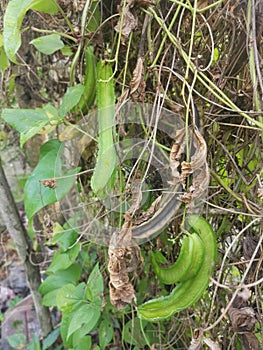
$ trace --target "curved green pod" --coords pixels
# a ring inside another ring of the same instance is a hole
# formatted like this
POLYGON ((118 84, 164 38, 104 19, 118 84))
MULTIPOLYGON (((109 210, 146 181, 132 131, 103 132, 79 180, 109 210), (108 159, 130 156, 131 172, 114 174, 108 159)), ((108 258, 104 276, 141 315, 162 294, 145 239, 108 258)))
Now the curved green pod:
POLYGON ((192 234, 183 238, 181 247, 179 255, 175 262, 171 266, 167 267, 162 267, 158 264, 164 262, 160 257, 159 252, 155 253, 151 252, 151 262, 153 269, 159 280, 163 283, 168 285, 180 282, 188 279, 193 277, 198 271, 201 266, 204 253, 203 243, 197 234, 192 234))
POLYGON ((137 308, 138 316, 149 321, 157 321, 171 317, 175 313, 183 310, 199 300, 205 290, 208 286, 210 281, 210 277, 213 273, 215 262, 217 258, 217 251, 216 238, 212 228, 208 222, 202 217, 195 215, 191 215, 188 219, 187 225, 190 231, 198 234, 204 245, 204 256, 201 267, 195 277, 183 282, 180 282, 173 290, 170 295, 151 300, 141 305, 137 308))
POLYGON ((205 253, 205 248, 203 242, 200 237, 197 233, 193 233, 189 235, 193 241, 193 247, 192 254, 190 258, 190 265, 188 269, 178 282, 183 282, 188 280, 194 277, 199 271, 202 265, 205 253))
POLYGON ((94 54, 94 49, 91 45, 86 48, 85 53, 85 70, 84 87, 84 91, 78 104, 77 109, 81 111, 85 115, 91 107, 94 103, 96 96, 96 58, 94 54))

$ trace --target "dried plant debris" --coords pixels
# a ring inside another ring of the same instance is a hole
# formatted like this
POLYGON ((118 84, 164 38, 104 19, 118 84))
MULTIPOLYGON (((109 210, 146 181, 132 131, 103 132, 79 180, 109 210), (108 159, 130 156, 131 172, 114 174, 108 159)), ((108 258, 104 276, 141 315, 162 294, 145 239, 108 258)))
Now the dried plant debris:
POLYGON ((55 189, 56 187, 56 179, 54 178, 49 178, 51 179, 40 180, 40 181, 43 185, 44 187, 48 187, 52 189, 55 189))
POLYGON ((189 346, 188 350, 202 350, 203 348, 203 343, 205 343, 209 349, 214 350, 221 350, 221 349, 220 345, 209 338, 205 337, 203 334, 202 330, 198 329, 195 329, 194 332, 193 338, 191 341, 190 348, 189 346))
POLYGON ((131 283, 130 284, 129 274, 137 269, 137 268, 143 261, 139 247, 132 237, 132 232, 131 228, 133 216, 138 209, 140 205, 142 197, 141 188, 141 183, 138 179, 134 179, 131 190, 132 194, 132 204, 129 210, 125 213, 124 218, 125 221, 121 230, 114 232, 111 238, 108 253, 108 269, 110 276, 109 289, 110 287, 110 301, 117 309, 121 309, 132 303, 133 299, 136 304, 136 298, 134 289, 131 283))
MULTIPOLYGON (((142 197, 140 180, 135 179, 131 187, 132 203, 131 208, 125 213, 124 218, 125 222, 121 230, 116 232, 112 235, 108 252, 109 261, 108 268, 110 275, 110 299, 112 304, 119 309, 123 308, 134 300, 136 303, 135 290, 130 282, 129 273, 135 271, 142 262, 142 259, 139 247, 132 238, 132 226, 140 224, 148 220, 155 212, 161 197, 158 197, 149 209, 144 215, 136 220, 133 218, 140 207, 142 197)), ((186 178, 192 175, 192 183, 189 187, 187 192, 180 196, 180 200, 190 205, 195 198, 199 197, 204 193, 208 186, 209 178, 209 171, 206 160, 207 147, 205 141, 197 129, 192 132, 194 152, 190 162, 181 161, 185 153, 186 143, 185 128, 177 131, 176 136, 176 141, 172 148, 170 155, 170 162, 173 179, 172 183, 176 184, 180 182, 186 187, 186 178)))
POLYGON ((130 87, 131 89, 130 94, 133 100, 143 102, 145 97, 145 92, 146 84, 144 80, 144 66, 143 64, 144 62, 142 57, 138 57, 137 63, 135 69, 134 68, 132 79, 130 83, 130 87))
POLYGON ((46 230, 45 229, 46 235, 47 233, 49 237, 52 237, 54 225, 54 223, 49 214, 47 213, 46 213, 43 218, 43 223, 46 230))
POLYGON ((191 157, 191 161, 189 162, 182 162, 182 168, 181 181, 184 186, 185 184, 185 179, 196 170, 201 168, 205 163, 206 165, 207 148, 206 143, 200 132, 195 128, 194 127, 193 136, 195 151, 194 155, 191 157))
POLYGON ((259 237, 248 234, 248 235, 244 237, 242 244, 243 252, 244 259, 250 263, 251 263, 251 265, 246 281, 248 283, 252 283, 254 280, 256 275, 258 279, 262 278, 263 274, 262 252, 263 250, 262 243, 256 253, 254 260, 251 262, 252 256, 253 256, 258 245, 259 237))
POLYGON ((162 198, 162 196, 158 196, 154 201, 151 206, 138 217, 134 222, 134 226, 137 226, 142 224, 152 218, 157 211, 162 198))
POLYGON ((207 190, 210 178, 209 174, 209 170, 206 159, 207 155, 207 144, 197 128, 195 128, 191 134, 193 138, 194 153, 191 158, 191 162, 181 161, 186 151, 186 142, 185 129, 178 130, 175 136, 176 141, 173 145, 170 155, 170 164, 173 180, 173 184, 180 182, 185 190, 186 187, 186 179, 190 177, 192 182, 189 186, 187 192, 179 196, 179 199, 190 207, 196 198, 199 198, 207 190))
POLYGON ((185 138, 185 129, 181 129, 176 132, 175 137, 176 142, 173 145, 170 154, 170 166, 172 174, 173 180, 173 184, 177 184, 180 179, 180 173, 179 168, 181 161, 182 156, 185 154, 185 147, 186 143, 185 138))
POLYGON ((143 261, 139 247, 132 238, 131 226, 131 222, 130 218, 126 217, 126 220, 121 230, 116 232, 112 236, 108 252, 109 261, 108 262, 108 269, 110 276, 109 289, 110 287, 110 300, 113 306, 114 306, 118 309, 124 308, 134 300, 136 302, 135 292, 129 278, 129 273, 135 271, 137 268, 143 261))
POLYGON ((193 175, 194 175, 192 184, 190 186, 187 192, 181 195, 180 195, 179 199, 188 205, 188 207, 193 203, 194 199, 199 198, 204 194, 208 187, 210 178, 209 169, 207 164, 205 164, 202 168, 195 171, 193 175))
MULTIPOLYGON (((229 318, 231 322, 234 333, 235 331, 239 335, 240 341, 242 345, 242 349, 245 350, 250 349, 255 350, 259 349, 259 344, 258 340, 254 334, 255 325, 258 321, 256 317, 256 314, 253 308, 248 306, 248 300, 251 294, 249 290, 245 288, 245 290, 238 293, 228 311, 229 318)), ((230 302, 232 296, 230 293, 227 297, 227 301, 230 302)))
POLYGON ((136 13, 132 10, 134 6, 134 0, 129 0, 125 1, 122 1, 120 6, 118 7, 120 16, 117 24, 114 28, 117 33, 121 32, 121 37, 123 45, 124 44, 132 31, 134 31, 137 27, 138 23, 138 19, 136 13))

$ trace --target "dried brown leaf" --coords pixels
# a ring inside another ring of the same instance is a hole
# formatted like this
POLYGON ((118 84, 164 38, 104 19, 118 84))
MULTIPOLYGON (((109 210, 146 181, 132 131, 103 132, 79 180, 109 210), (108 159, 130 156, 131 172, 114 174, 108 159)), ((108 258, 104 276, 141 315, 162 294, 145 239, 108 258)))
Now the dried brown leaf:
POLYGON ((192 339, 190 346, 188 349, 189 350, 201 350, 203 348, 201 339, 199 338, 197 339, 192 339))
POLYGON ((207 190, 209 183, 210 176, 209 172, 209 168, 206 162, 203 167, 203 168, 198 170, 193 173, 193 182, 188 191, 182 195, 179 196, 179 199, 183 202, 189 205, 197 198, 198 198, 207 190))
MULTIPOLYGON (((251 293, 247 287, 245 287, 238 292, 232 303, 231 307, 234 308, 240 309, 245 307, 248 306, 247 300, 248 301, 251 295, 251 293)), ((226 296, 227 303, 228 301, 229 303, 232 297, 232 295, 231 293, 226 296)))
POLYGON ((220 345, 216 342, 213 341, 209 338, 204 337, 204 339, 203 339, 205 344, 207 345, 209 349, 214 350, 221 350, 221 349, 220 345))
POLYGON ((215 342, 209 338, 203 336, 203 332, 200 330, 196 329, 194 332, 194 336, 192 340, 191 341, 190 348, 189 346, 188 350, 201 350, 203 347, 202 342, 203 342, 207 345, 209 349, 214 350, 220 350, 221 348, 218 343, 215 342))
POLYGON ((173 184, 175 184, 179 181, 180 177, 179 169, 178 168, 180 165, 180 160, 182 156, 185 152, 185 129, 181 129, 176 132, 175 137, 176 143, 173 144, 170 154, 170 166, 172 174, 173 180, 173 184))
POLYGON ((135 68, 133 72, 133 76, 131 81, 130 84, 131 91, 130 93, 133 100, 140 101, 144 101, 145 90, 146 84, 144 80, 144 66, 143 64, 144 62, 142 57, 139 57, 135 68))
POLYGON ((131 304, 133 300, 136 302, 136 298, 133 286, 129 283, 124 284, 121 288, 115 288, 113 284, 110 281, 109 285, 110 291, 110 300, 112 304, 112 305, 118 309, 122 309, 126 307, 127 305, 131 304))
POLYGON ((132 31, 136 29, 138 24, 138 20, 137 15, 132 13, 131 10, 134 4, 134 0, 128 0, 126 1, 126 5, 124 8, 124 1, 122 1, 120 6, 119 7, 119 13, 120 15, 119 20, 117 24, 114 28, 117 33, 121 32, 121 40, 124 45, 126 41, 132 31))
POLYGON ((139 57, 137 61, 137 63, 135 69, 134 68, 132 79, 130 83, 131 92, 129 93, 133 94, 137 91, 140 85, 144 75, 144 70, 143 61, 142 57, 139 57))
POLYGON ((207 146, 205 141, 203 137, 197 128, 194 128, 193 135, 195 136, 194 139, 194 145, 196 150, 194 154, 191 158, 190 164, 189 162, 182 162, 182 176, 181 174, 182 179, 186 178, 196 170, 201 168, 204 164, 206 162, 207 150, 207 146))
POLYGON ((139 208, 142 200, 142 194, 141 185, 142 183, 140 179, 134 179, 131 186, 132 198, 132 204, 130 208, 127 212, 126 214, 130 215, 132 218, 134 214, 139 208))
POLYGON ((254 310, 250 307, 245 307, 241 309, 234 308, 230 308, 228 312, 232 325, 234 331, 238 333, 249 332, 253 331, 254 329, 254 325, 258 322, 255 316, 255 314, 254 310))
POLYGON ((140 225, 148 220, 153 217, 153 216, 156 212, 159 204, 162 198, 162 196, 158 196, 160 197, 157 197, 150 207, 144 212, 141 215, 134 223, 135 227, 136 226, 140 225))
POLYGON ((242 350, 258 350, 260 349, 259 344, 259 342, 255 335, 251 333, 245 333, 240 335, 240 339, 242 347, 242 350))
POLYGON ((125 218, 125 222, 122 229, 112 235, 108 252, 109 261, 108 262, 108 269, 110 276, 110 281, 109 285, 110 291, 110 302, 118 309, 124 308, 134 300, 136 300, 134 289, 129 280, 129 273, 135 270, 139 264, 143 261, 141 255, 139 246, 132 239, 130 216, 127 214, 125 218))
MULTIPOLYGON (((243 251, 244 257, 246 260, 250 260, 254 253, 258 243, 258 238, 251 235, 249 235, 244 238, 242 246, 243 246, 243 251)), ((259 258, 260 256, 260 252, 259 250, 256 254, 255 258, 259 258)))
POLYGON ((202 346, 203 332, 201 330, 197 329, 195 329, 194 332, 193 337, 191 341, 191 343, 188 349, 189 350, 200 350, 204 347, 202 346))
POLYGON ((250 292, 249 288, 245 287, 243 288, 237 293, 237 297, 242 299, 245 303, 246 302, 251 298, 251 290, 250 292))

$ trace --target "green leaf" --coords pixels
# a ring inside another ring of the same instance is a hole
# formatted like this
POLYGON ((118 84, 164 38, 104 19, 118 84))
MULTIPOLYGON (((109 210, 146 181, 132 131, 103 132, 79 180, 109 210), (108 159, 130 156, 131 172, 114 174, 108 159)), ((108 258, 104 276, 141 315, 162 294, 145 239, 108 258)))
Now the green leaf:
MULTIPOLYGON (((140 346, 144 346, 146 345, 146 341, 142 334, 141 329, 140 321, 137 317, 133 319, 135 320, 131 320, 126 323, 124 327, 123 336, 124 341, 130 344, 140 346)), ((143 327, 144 329, 147 323, 148 322, 143 321, 142 322, 143 327)))
POLYGON ((51 104, 47 104, 45 105, 41 108, 45 111, 51 122, 54 121, 58 121, 56 122, 60 121, 61 118, 58 116, 58 112, 56 108, 51 104))
POLYGON ((88 32, 94 32, 98 30, 100 24, 100 20, 101 16, 99 2, 98 0, 94 0, 96 1, 92 1, 90 8, 90 14, 91 14, 88 19, 87 26, 87 28, 86 28, 88 32))
POLYGON ((0 71, 4 72, 9 66, 10 65, 7 57, 3 47, 0 47, 0 71))
POLYGON ((114 81, 112 68, 110 64, 100 60, 97 65, 97 96, 98 118, 98 153, 97 160, 91 180, 91 187, 93 191, 100 200, 106 198, 113 188, 116 175, 116 170, 117 158, 113 136, 114 130, 115 97, 114 94, 114 81))
POLYGON ((71 249, 64 253, 56 253, 53 257, 52 262, 48 268, 46 273, 55 273, 59 270, 63 270, 66 269, 74 263, 77 257, 80 250, 80 243, 76 243, 71 249))
POLYGON ((88 329, 84 326, 79 329, 71 336, 67 337, 68 333, 69 324, 73 316, 73 313, 65 313, 67 314, 63 314, 60 329, 61 336, 64 344, 66 344, 70 349, 79 350, 88 350, 90 349, 92 344, 91 341, 91 337, 86 335, 88 329))
POLYGON ((64 46, 61 50, 61 51, 64 56, 68 56, 69 57, 73 55, 73 52, 70 46, 68 45, 64 45, 64 46))
POLYGON ((51 34, 49 35, 43 36, 32 40, 30 43, 31 44, 39 51, 44 54, 49 55, 50 55, 64 47, 64 43, 63 42, 58 34, 51 34))
POLYGON ((71 312, 74 310, 84 302, 85 302, 85 283, 82 283, 77 286, 76 286, 71 283, 60 288, 57 294, 57 306, 62 312, 67 313, 71 312))
POLYGON ((17 334, 15 334, 8 336, 7 337, 8 342, 10 346, 16 349, 23 349, 27 342, 25 334, 15 333, 17 334))
POLYGON ((103 349, 109 344, 113 337, 113 328, 110 322, 109 321, 104 319, 104 320, 101 321, 99 328, 99 339, 100 347, 103 349))
POLYGON ((57 4, 55 0, 12 0, 8 2, 4 17, 4 31, 3 31, 5 51, 8 57, 12 62, 17 63, 15 56, 17 52, 21 45, 21 39, 20 28, 22 24, 26 12, 30 9, 51 14, 56 14, 58 10, 57 4))
POLYGON ((28 344, 27 349, 28 350, 41 350, 41 347, 40 342, 38 338, 34 333, 32 336, 32 339, 30 343, 28 344))
POLYGON ((84 91, 84 85, 80 84, 79 84, 72 87, 69 87, 66 92, 64 96, 59 110, 60 116, 65 116, 73 107, 77 105, 84 91))
POLYGON ((42 350, 46 350, 50 349, 51 346, 55 343, 58 338, 60 334, 60 329, 59 327, 55 329, 44 339, 43 343, 42 350))
POLYGON ((47 205, 60 200, 70 191, 75 181, 75 174, 79 171, 79 167, 65 172, 62 171, 62 160, 60 157, 63 151, 64 144, 55 139, 47 142, 41 146, 40 153, 40 160, 27 181, 24 190, 24 200, 26 213, 29 220, 32 218, 35 213, 47 205), (46 179, 53 178, 56 177, 63 177, 56 180, 56 188, 54 189, 45 186, 39 181, 46 179))
POLYGON ((75 332, 73 338, 73 342, 74 350, 90 350, 92 345, 92 341, 91 336, 87 335, 88 336, 80 336, 78 333, 80 332, 75 332))
POLYGON ((69 283, 73 284, 77 282, 79 280, 81 273, 81 268, 79 264, 73 264, 75 265, 71 265, 68 269, 58 271, 56 274, 48 276, 42 283, 39 288, 39 292, 43 295, 44 295, 54 290, 56 290, 69 283))
MULTIPOLYGON (((36 0, 32 1, 28 0, 26 1, 24 0, 24 2, 31 2, 30 9, 37 11, 46 13, 51 14, 57 14, 58 10, 58 6, 56 0, 36 0)), ((20 2, 21 4, 21 1, 20 2)))
POLYGON ((42 299, 42 304, 45 306, 50 307, 54 306, 55 307, 57 306, 56 299, 57 293, 59 289, 60 288, 53 290, 44 295, 42 299))
POLYGON ((64 313, 62 316, 62 320, 60 326, 60 332, 63 343, 67 346, 68 350, 69 349, 73 348, 73 337, 67 337, 69 324, 71 319, 72 315, 71 313, 64 313))
POLYGON ((100 313, 100 308, 95 306, 95 305, 88 303, 90 304, 83 304, 76 310, 75 311, 69 325, 67 337, 69 337, 76 331, 82 327, 85 326, 86 331, 87 333, 91 331, 96 325, 100 317, 101 311, 100 313))
POLYGON ((97 263, 90 274, 87 283, 88 288, 89 286, 89 294, 91 291, 93 299, 93 300, 100 299, 101 295, 102 294, 104 289, 103 278, 101 273, 99 269, 99 264, 97 263))
POLYGON ((75 230, 69 229, 65 229, 62 227, 57 223, 56 222, 53 228, 53 236, 50 243, 53 244, 58 244, 61 251, 64 252, 71 246, 73 245, 76 240, 78 236, 78 234, 75 230))
POLYGON ((2 72, 9 67, 9 62, 6 54, 4 48, 3 36, 4 35, 0 34, 0 71, 2 71, 2 72))
POLYGON ((50 120, 45 110, 41 109, 3 109, 2 118, 16 130, 20 133, 20 142, 21 148, 25 142, 39 132, 42 128, 50 123, 50 120))
POLYGON ((214 51, 214 55, 212 63, 212 66, 214 66, 218 61, 220 57, 219 51, 218 48, 215 48, 214 51))
POLYGON ((3 47, 4 45, 3 35, 1 33, 0 35, 0 47, 3 47))

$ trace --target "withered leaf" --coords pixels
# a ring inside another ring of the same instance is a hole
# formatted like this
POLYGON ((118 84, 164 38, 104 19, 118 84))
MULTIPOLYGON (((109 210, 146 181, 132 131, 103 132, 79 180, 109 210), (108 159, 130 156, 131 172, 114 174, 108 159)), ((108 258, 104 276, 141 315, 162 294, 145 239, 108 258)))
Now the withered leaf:
POLYGON ((173 145, 170 154, 170 166, 172 174, 174 184, 175 184, 179 181, 180 177, 179 169, 178 168, 180 164, 180 160, 182 156, 185 152, 185 143, 186 145, 185 136, 185 129, 181 129, 176 131, 175 138, 176 142, 173 145))
POLYGON ((122 286, 122 288, 116 288, 112 285, 111 281, 109 284, 110 292, 110 300, 113 306, 117 308, 118 309, 122 309, 126 307, 127 305, 131 304, 133 300, 136 302, 136 299, 134 289, 131 283, 127 283, 122 286))
POLYGON ((196 198, 200 198, 203 193, 207 190, 209 183, 210 176, 209 172, 209 168, 206 162, 203 167, 203 168, 199 169, 193 173, 193 182, 188 191, 182 195, 178 196, 180 200, 188 205, 189 208, 192 202, 194 206, 194 201, 196 198))
POLYGON ((134 4, 134 0, 128 0, 126 1, 126 5, 124 8, 124 1, 122 1, 120 6, 119 7, 119 12, 120 16, 117 25, 114 27, 115 31, 119 33, 121 30, 121 39, 123 44, 125 44, 126 40, 129 36, 132 31, 136 29, 138 22, 138 20, 137 15, 132 13, 131 10, 134 4))
POLYGON ((182 181, 191 174, 197 169, 199 169, 203 166, 206 161, 207 152, 207 148, 206 143, 204 139, 197 128, 194 128, 193 132, 194 138, 194 145, 196 150, 194 154, 191 158, 190 164, 189 162, 182 162, 182 173, 181 177, 182 181))
POLYGON ((160 196, 156 198, 152 204, 147 210, 143 212, 139 218, 135 220, 134 225, 136 226, 140 225, 148 220, 154 215, 157 210, 157 208, 162 198, 162 196, 160 196))
POLYGON ((238 333, 249 332, 253 331, 255 324, 258 322, 255 316, 255 314, 254 310, 250 307, 245 307, 240 309, 234 308, 230 308, 228 312, 230 320, 231 320, 232 324, 233 330, 238 333))
POLYGON ((145 89, 144 74, 144 70, 143 61, 142 57, 139 57, 137 60, 136 66, 133 72, 132 81, 131 79, 130 86, 131 89, 130 94, 132 95, 136 93, 134 92, 138 92, 138 95, 142 95, 143 94, 145 89))
POLYGON ((134 300, 136 302, 135 292, 133 287, 129 280, 129 273, 135 270, 142 261, 142 259, 139 246, 132 239, 130 215, 125 215, 125 222, 121 230, 116 232, 112 235, 108 252, 109 261, 108 262, 108 269, 110 276, 110 281, 109 285, 110 291, 110 300, 113 306, 119 309, 124 308, 134 300))
POLYGON ((242 350, 248 350, 246 349, 253 350, 258 350, 260 349, 259 344, 259 342, 257 338, 254 334, 250 333, 242 333, 244 334, 240 334, 240 339, 242 347, 242 350))
POLYGON ((221 350, 221 349, 220 345, 209 338, 205 337, 204 336, 204 340, 203 338, 205 344, 207 345, 209 349, 214 350, 221 350))
POLYGON ((188 350, 200 350, 202 349, 202 345, 203 333, 201 330, 197 329, 194 330, 193 338, 192 338, 190 346, 189 346, 188 350))

